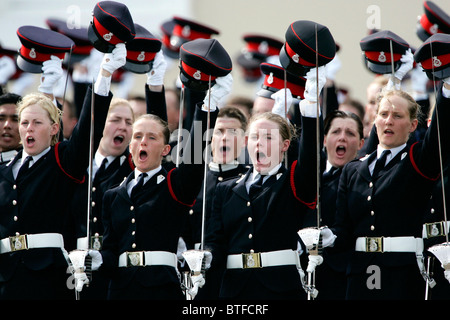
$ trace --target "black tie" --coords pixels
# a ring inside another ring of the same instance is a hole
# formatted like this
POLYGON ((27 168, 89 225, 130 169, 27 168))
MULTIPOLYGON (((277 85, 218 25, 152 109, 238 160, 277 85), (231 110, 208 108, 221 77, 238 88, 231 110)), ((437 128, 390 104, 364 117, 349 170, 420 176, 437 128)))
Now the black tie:
POLYGON ((101 165, 97 171, 94 178, 94 182, 98 182, 98 181, 104 172, 106 167, 106 165, 108 162, 107 158, 105 157, 102 162, 101 165))
POLYGON ((131 199, 133 199, 134 200, 137 194, 138 194, 142 187, 144 183, 144 178, 147 177, 147 173, 143 173, 138 177, 138 181, 137 183, 133 188, 131 192, 131 199))
POLYGON ((16 179, 17 180, 22 177, 29 168, 29 164, 32 159, 33 159, 32 156, 27 156, 25 159, 25 160, 21 166, 18 172, 16 179))
POLYGON ((372 176, 374 179, 377 178, 380 172, 384 167, 386 162, 386 159, 390 152, 390 150, 384 150, 381 156, 376 162, 374 170, 372 176))
POLYGON ((251 185, 249 189, 249 193, 250 199, 253 199, 261 192, 262 188, 263 180, 265 176, 263 175, 259 175, 259 177, 257 181, 251 185))

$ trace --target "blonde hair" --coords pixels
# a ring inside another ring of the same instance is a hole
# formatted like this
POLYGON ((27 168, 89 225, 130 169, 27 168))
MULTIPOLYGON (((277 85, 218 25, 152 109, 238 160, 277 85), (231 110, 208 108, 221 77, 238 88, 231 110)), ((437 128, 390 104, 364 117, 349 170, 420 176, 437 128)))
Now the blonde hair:
POLYGON ((387 89, 382 91, 378 98, 377 112, 378 114, 378 109, 382 100, 387 99, 392 96, 397 96, 403 98, 407 102, 410 119, 410 120, 414 120, 419 118, 421 115, 421 111, 420 107, 411 95, 410 96, 407 92, 400 90, 389 90, 387 89))
MULTIPOLYGON (((59 124, 61 123, 61 118, 62 112, 53 102, 50 98, 41 93, 30 93, 23 97, 21 101, 18 104, 18 111, 19 123, 20 123, 23 110, 32 105, 37 105, 46 111, 49 117, 50 122, 59 124)), ((58 133, 52 136, 51 145, 54 146, 59 140, 59 129, 58 133)))
POLYGON ((116 107, 123 106, 128 107, 131 113, 133 123, 135 120, 135 115, 131 105, 129 101, 125 99, 121 98, 113 98, 111 101, 108 111, 108 116, 116 107))

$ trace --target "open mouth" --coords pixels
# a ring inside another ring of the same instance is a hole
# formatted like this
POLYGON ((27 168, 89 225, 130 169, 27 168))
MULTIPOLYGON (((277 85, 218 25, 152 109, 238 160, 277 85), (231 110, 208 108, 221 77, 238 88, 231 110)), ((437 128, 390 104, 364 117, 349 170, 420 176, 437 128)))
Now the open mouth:
POLYGON ((385 129, 387 130, 384 130, 384 134, 387 135, 392 135, 395 133, 391 130, 389 129, 385 129))
POLYGON ((344 156, 346 151, 346 147, 341 145, 342 146, 337 146, 336 150, 336 154, 339 156, 344 156))
POLYGON ((25 140, 25 142, 27 146, 31 146, 34 145, 35 141, 36 140, 32 137, 27 137, 25 140))
POLYGON ((262 152, 258 152, 260 151, 256 152, 256 156, 257 162, 261 162, 265 160, 266 158, 266 154, 262 152))
POLYGON ((119 135, 115 137, 114 138, 113 140, 115 145, 119 145, 123 143, 124 140, 124 136, 120 135, 119 135))
POLYGON ((219 148, 220 152, 225 153, 229 152, 231 149, 230 147, 226 146, 222 146, 219 148))
POLYGON ((142 150, 139 153, 139 160, 141 161, 145 161, 148 157, 148 155, 146 151, 142 150))

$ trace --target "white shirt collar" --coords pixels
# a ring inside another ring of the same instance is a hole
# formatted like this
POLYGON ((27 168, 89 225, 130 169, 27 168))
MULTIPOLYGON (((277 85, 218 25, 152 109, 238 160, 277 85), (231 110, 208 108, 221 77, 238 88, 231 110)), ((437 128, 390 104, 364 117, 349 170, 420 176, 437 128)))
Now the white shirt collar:
MULTIPOLYGON (((144 183, 148 181, 151 177, 161 170, 162 166, 161 165, 156 168, 147 172, 147 177, 145 177, 144 182, 144 183)), ((135 179, 137 180, 139 176, 142 172, 136 168, 134 172, 135 174, 135 179)))
MULTIPOLYGON (((30 167, 36 162, 52 148, 50 147, 48 147, 45 149, 40 153, 36 155, 32 156, 32 160, 31 160, 29 165, 30 167)), ((21 162, 20 161, 21 165, 22 165, 26 158, 30 154, 27 154, 25 150, 23 150, 21 162)))
POLYGON ((386 150, 390 150, 392 152, 387 156, 386 160, 386 164, 392 159, 402 150, 403 150, 406 145, 406 143, 405 143, 400 146, 393 148, 389 149, 385 149, 378 145, 377 150, 377 159, 381 156, 382 152, 386 150))
MULTIPOLYGON (((279 164, 270 170, 266 175, 267 176, 275 175, 279 170, 282 165, 282 163, 279 163, 279 164)), ((252 177, 252 182, 255 181, 260 173, 255 170, 255 168, 253 168, 252 177)))

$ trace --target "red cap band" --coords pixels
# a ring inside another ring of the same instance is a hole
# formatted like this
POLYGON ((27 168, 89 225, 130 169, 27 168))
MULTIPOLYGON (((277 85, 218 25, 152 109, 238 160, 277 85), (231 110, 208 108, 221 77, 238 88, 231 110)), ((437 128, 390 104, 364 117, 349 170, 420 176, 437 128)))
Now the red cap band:
POLYGON ((263 47, 263 46, 260 45, 264 42, 248 42, 246 47, 249 52, 255 52, 267 55, 267 56, 278 55, 279 53, 279 49, 269 45, 263 47))
POLYGON ((173 35, 192 40, 200 38, 208 39, 212 36, 210 35, 212 34, 193 30, 190 28, 188 29, 183 26, 176 24, 173 29, 173 35))
MULTIPOLYGON (((210 76, 204 73, 197 69, 193 68, 183 62, 181 63, 183 71, 193 78, 200 81, 209 81, 210 77, 210 76)), ((211 77, 211 81, 216 79, 216 77, 212 76, 211 77)))
MULTIPOLYGON (((375 62, 388 63, 392 62, 391 61, 391 54, 390 52, 376 51, 365 51, 365 54, 368 59, 375 62)), ((395 53, 393 54, 394 60, 394 62, 401 60, 402 54, 395 53)))
MULTIPOLYGON (((279 79, 281 78, 274 77, 272 73, 269 73, 271 74, 265 76, 264 82, 263 85, 269 87, 279 89, 283 89, 285 84, 284 83, 284 79, 279 79)), ((300 85, 295 84, 287 81, 286 83, 287 87, 288 88, 289 88, 293 96, 298 96, 303 97, 304 91, 305 88, 300 85)))
POLYGON ((427 14, 423 14, 420 19, 420 23, 423 28, 429 33, 433 35, 433 34, 438 33, 442 33, 442 30, 441 30, 434 24, 429 21, 427 16, 425 15, 427 14))
POLYGON ((23 46, 21 46, 20 51, 21 56, 25 58, 39 62, 43 62, 49 60, 51 60, 50 59, 52 55, 56 56, 61 59, 64 59, 65 53, 66 52, 58 53, 54 53, 46 54, 38 52, 33 48, 30 49, 23 46))
POLYGON ((90 45, 86 46, 75 46, 73 50, 73 54, 88 55, 89 55, 91 51, 93 48, 93 46, 89 46, 90 45))
POLYGON ((129 51, 128 49, 127 54, 127 59, 144 63, 145 62, 149 62, 151 61, 156 57, 156 52, 135 51, 129 51))
POLYGON ((299 64, 302 65, 310 67, 315 67, 315 63, 311 63, 303 59, 294 51, 292 49, 286 41, 285 47, 288 54, 294 62, 299 64))
POLYGON ((436 56, 435 56, 429 59, 420 62, 424 70, 425 69, 431 71, 434 69, 432 68, 439 68, 442 66, 444 66, 450 63, 450 54, 444 54, 446 55, 436 56))
POLYGON ((104 40, 114 45, 119 44, 117 43, 122 43, 124 42, 117 37, 111 32, 101 25, 100 23, 94 15, 93 21, 97 31, 104 40))

